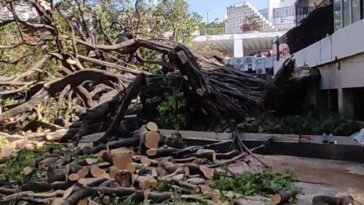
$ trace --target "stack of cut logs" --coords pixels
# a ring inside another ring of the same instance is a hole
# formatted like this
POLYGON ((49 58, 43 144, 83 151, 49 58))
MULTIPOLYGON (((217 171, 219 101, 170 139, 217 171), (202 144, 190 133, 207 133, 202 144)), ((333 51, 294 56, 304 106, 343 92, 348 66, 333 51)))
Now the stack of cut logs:
MULTIPOLYGON (((82 139, 78 145, 72 149, 45 149, 40 151, 42 157, 34 159, 34 164, 24 168, 23 174, 30 174, 36 168, 46 168, 46 176, 36 181, 30 180, 22 184, 0 181, 0 203, 4 204, 19 201, 23 201, 32 204, 62 204, 66 205, 83 204, 112 204, 117 198, 122 199, 128 198, 135 202, 142 202, 148 200, 152 203, 160 203, 168 201, 212 201, 219 203, 219 196, 211 190, 215 173, 222 172, 221 166, 243 160, 255 150, 266 146, 268 142, 250 150, 242 150, 238 148, 243 143, 238 138, 201 145, 180 148, 174 147, 168 142, 172 138, 160 134, 158 127, 154 122, 150 122, 133 132, 132 136, 105 143, 94 145, 84 142, 90 139, 82 139), (236 147, 231 151, 223 153, 218 151, 227 147, 236 147)), ((67 143, 62 146, 74 147, 74 145, 67 143)))
MULTIPOLYGON (((33 163, 23 169, 22 175, 29 176, 36 170, 46 170, 41 178, 25 177, 25 182, 20 184, 12 181, 0 181, 0 204, 12 204, 20 202, 27 204, 79 205, 88 204, 122 204, 128 200, 136 204, 147 200, 150 204, 157 204, 179 202, 197 202, 211 204, 230 204, 221 202, 221 193, 213 190, 214 175, 229 175, 233 177, 235 173, 221 167, 234 163, 244 164, 245 167, 252 167, 257 170, 268 166, 252 153, 267 146, 272 142, 273 138, 266 141, 259 146, 250 149, 242 142, 238 132, 234 132, 230 140, 202 143, 198 145, 187 146, 181 137, 176 133, 166 137, 160 133, 157 125, 153 122, 149 122, 131 133, 130 137, 122 138, 112 141, 95 145, 89 142, 98 140, 101 136, 85 136, 76 147, 69 143, 60 144, 62 148, 54 148, 50 147, 38 150, 40 157, 35 159, 33 163)), ((313 199, 313 205, 324 204, 347 205, 354 201, 351 197, 338 197, 318 196, 313 199)), ((271 197, 271 204, 284 204, 297 195, 297 191, 283 191, 271 197)), ((61 138, 64 137, 58 133, 49 133, 47 139, 56 137, 61 138)), ((234 204, 246 204, 246 199, 235 199, 234 204)))

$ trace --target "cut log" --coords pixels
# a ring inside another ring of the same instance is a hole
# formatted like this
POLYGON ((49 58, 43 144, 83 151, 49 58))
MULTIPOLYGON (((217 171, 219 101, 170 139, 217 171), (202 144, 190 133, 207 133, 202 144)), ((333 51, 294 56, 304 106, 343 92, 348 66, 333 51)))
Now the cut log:
POLYGON ((85 186, 94 187, 92 186, 97 186, 104 182, 108 180, 107 178, 82 178, 78 180, 78 184, 85 186))
POLYGON ((212 191, 210 187, 206 185, 199 185, 200 191, 200 192, 204 194, 207 193, 211 193, 211 191, 212 191))
POLYGON ((202 185, 206 183, 206 182, 207 181, 202 178, 191 178, 187 179, 187 182, 191 184, 198 185, 202 185))
POLYGON ((82 167, 77 173, 80 179, 83 178, 85 178, 89 173, 89 169, 86 167, 82 167))
POLYGON ((172 159, 172 162, 177 163, 185 163, 192 162, 196 160, 196 157, 187 157, 189 158, 176 159, 172 159))
POLYGON ((147 194, 146 195, 144 191, 136 191, 134 197, 132 197, 132 200, 138 202, 142 202, 145 200, 147 195, 147 199, 151 201, 152 203, 163 204, 162 202, 166 201, 172 198, 172 193, 167 192, 161 193, 147 192, 147 194))
POLYGON ((130 164, 129 162, 126 168, 127 171, 131 173, 135 173, 138 169, 141 169, 142 165, 139 164, 134 162, 131 162, 130 164))
POLYGON ((106 176, 107 175, 105 171, 105 170, 102 169, 97 166, 91 166, 90 171, 92 176, 96 178, 102 178, 106 176))
POLYGON ((49 157, 39 162, 38 167, 48 167, 52 166, 60 159, 62 158, 59 157, 49 157))
POLYGON ((156 123, 154 122, 148 122, 145 126, 148 131, 158 131, 158 127, 156 123))
POLYGON ((11 148, 0 147, 0 159, 4 159, 3 158, 11 156, 13 154, 14 150, 15 149, 11 148))
POLYGON ((150 148, 152 149, 148 149, 146 152, 147 155, 151 157, 153 157, 157 155, 158 151, 158 149, 154 148, 150 148))
POLYGON ((150 188, 156 188, 158 186, 158 182, 154 177, 150 176, 138 176, 135 180, 135 186, 136 186, 143 190, 148 190, 150 188))
POLYGON ((216 160, 216 152, 214 150, 206 149, 201 149, 197 151, 194 155, 197 157, 201 158, 205 158, 213 162, 217 161, 216 160))
POLYGON ((271 196, 272 203, 276 205, 280 204, 284 204, 290 200, 290 199, 295 198, 298 193, 298 191, 284 191, 282 192, 281 192, 277 194, 271 196))
POLYGON ((74 185, 70 187, 66 190, 65 191, 63 195, 63 199, 67 199, 76 189, 75 185, 74 185))
POLYGON ((116 174, 120 172, 120 169, 119 168, 115 166, 111 166, 109 169, 109 173, 111 178, 115 179, 116 175, 116 174))
POLYGON ((174 180, 174 182, 176 182, 179 186, 187 188, 191 191, 191 194, 197 194, 200 190, 198 186, 193 184, 191 184, 187 182, 180 180, 174 180))
POLYGON ((68 181, 67 182, 63 181, 55 182, 51 183, 45 182, 37 182, 29 181, 22 185, 21 185, 20 189, 23 191, 27 191, 42 192, 46 192, 50 190, 65 190, 72 186, 73 183, 68 181))
POLYGON ((83 199, 98 193, 101 194, 110 196, 114 196, 123 197, 131 195, 132 194, 136 192, 135 188, 131 187, 126 188, 122 187, 113 188, 103 187, 86 187, 86 188, 79 190, 75 192, 64 201, 63 205, 76 205, 79 200, 83 199))
POLYGON ((209 167, 202 165, 200 167, 201 172, 203 173, 205 178, 209 180, 212 180, 214 176, 214 172, 212 168, 211 170, 209 167))
POLYGON ((270 138, 262 143, 261 145, 253 148, 249 150, 249 152, 242 153, 230 159, 220 162, 207 166, 210 168, 215 168, 231 163, 244 158, 250 155, 248 154, 251 153, 252 153, 257 150, 260 149, 264 148, 268 145, 273 141, 273 137, 270 138))
MULTIPOLYGON (((20 192, 4 196, 1 199, 2 204, 6 204, 6 202, 16 201, 20 199, 34 199, 39 198, 41 199, 40 202, 43 199, 59 197, 59 196, 63 196, 63 195, 65 191, 61 190, 56 190, 56 191, 45 193, 37 193, 30 191, 20 192)), ((49 200, 46 201, 49 203, 49 200)))
POLYGON ((8 195, 17 193, 18 192, 20 191, 17 189, 12 189, 0 187, 0 194, 8 195))
POLYGON ((135 136, 137 137, 126 138, 115 141, 108 143, 108 145, 102 143, 95 146, 91 148, 86 147, 81 149, 74 152, 71 156, 86 155, 96 154, 97 153, 103 150, 106 150, 108 146, 110 150, 111 149, 115 149, 121 147, 134 147, 138 145, 139 143, 140 138, 139 136, 135 136))
POLYGON ((145 137, 148 132, 149 132, 146 127, 147 126, 143 125, 139 128, 139 133, 138 131, 139 137, 140 138, 139 145, 138 154, 140 155, 144 155, 146 151, 145 142, 145 137))
POLYGON ((129 154, 133 155, 133 153, 134 155, 133 150, 130 149, 125 147, 119 147, 121 148, 111 149, 110 152, 111 155, 122 154, 129 154))
POLYGON ((148 157, 142 156, 140 160, 141 160, 142 165, 147 167, 151 165, 152 163, 150 159, 148 157))
POLYGON ((160 135, 157 131, 149 131, 145 136, 145 144, 146 148, 157 148, 159 147, 160 135))
POLYGON ((92 165, 97 163, 97 160, 92 158, 86 158, 85 161, 87 165, 92 165))
POLYGON ((152 148, 147 150, 146 153, 149 157, 154 158, 170 156, 171 154, 172 153, 178 151, 178 149, 174 148, 170 148, 170 147, 168 148, 152 148))
POLYGON ((76 173, 72 173, 74 174, 70 174, 68 177, 68 180, 72 182, 78 181, 80 178, 80 176, 76 173))
POLYGON ((132 155, 130 154, 118 154, 113 156, 112 157, 112 164, 117 167, 121 170, 123 170, 127 169, 128 164, 133 162, 132 155))

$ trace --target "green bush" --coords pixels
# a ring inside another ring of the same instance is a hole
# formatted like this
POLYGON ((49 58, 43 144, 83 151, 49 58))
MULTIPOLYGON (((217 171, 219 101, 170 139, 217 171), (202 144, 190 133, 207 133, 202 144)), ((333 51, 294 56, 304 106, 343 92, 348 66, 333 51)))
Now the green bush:
POLYGON ((347 121, 341 116, 337 114, 322 114, 308 113, 304 115, 300 115, 288 116, 280 118, 276 116, 271 112, 264 113, 254 120, 241 123, 237 125, 238 129, 245 132, 262 133, 268 133, 291 134, 313 134, 320 135, 325 133, 340 136, 348 136, 360 130, 359 126, 356 122, 352 121, 347 121))
POLYGON ((294 177, 290 174, 275 174, 269 169, 258 172, 247 172, 239 174, 234 177, 224 176, 218 176, 216 181, 214 183, 214 188, 223 191, 233 191, 236 193, 241 194, 247 196, 258 194, 262 195, 273 194, 280 192, 280 191, 296 189, 294 186, 294 177))
POLYGON ((157 108, 159 115, 157 118, 157 122, 161 127, 166 128, 170 128, 179 130, 185 128, 187 123, 186 116, 184 110, 186 106, 186 101, 184 97, 183 92, 181 92, 177 90, 174 90, 170 93, 166 93, 165 95, 165 99, 159 104, 157 108))

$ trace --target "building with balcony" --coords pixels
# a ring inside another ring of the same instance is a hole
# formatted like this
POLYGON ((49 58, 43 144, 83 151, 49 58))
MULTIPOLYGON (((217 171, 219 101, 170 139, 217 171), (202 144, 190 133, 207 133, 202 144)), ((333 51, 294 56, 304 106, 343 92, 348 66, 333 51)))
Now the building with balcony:
POLYGON ((225 29, 226 33, 234 33, 234 34, 246 32, 246 28, 244 31, 244 25, 249 23, 247 19, 251 16, 256 16, 261 28, 259 30, 263 32, 280 31, 287 31, 292 28, 296 25, 295 4, 295 0, 267 0, 268 8, 260 10, 255 9, 250 3, 246 2, 241 3, 232 5, 227 8, 225 24, 225 29))
POLYGON ((295 61, 297 69, 302 68, 316 69, 320 72, 321 78, 320 82, 312 92, 314 96, 309 100, 315 107, 321 110, 338 111, 346 116, 357 120, 364 121, 364 43, 363 39, 364 23, 364 0, 296 0, 296 11, 303 11, 296 13, 297 17, 297 26, 289 31, 277 41, 276 49, 280 51, 276 56, 276 68, 284 59, 281 54, 287 52, 295 61), (288 51, 282 52, 282 46, 288 48, 288 51))
POLYGON ((258 30, 264 32, 272 31, 276 31, 277 30, 271 22, 267 19, 253 6, 250 3, 246 2, 242 2, 244 3, 237 4, 227 7, 225 23, 225 33, 228 34, 239 34, 248 32, 252 30, 258 30), (254 23, 256 23, 259 28, 247 29, 246 25, 253 23, 248 19, 252 17, 254 17, 254 23))
POLYGON ((287 31, 292 28, 295 27, 296 23, 295 6, 295 0, 268 0, 268 20, 280 31, 287 31))

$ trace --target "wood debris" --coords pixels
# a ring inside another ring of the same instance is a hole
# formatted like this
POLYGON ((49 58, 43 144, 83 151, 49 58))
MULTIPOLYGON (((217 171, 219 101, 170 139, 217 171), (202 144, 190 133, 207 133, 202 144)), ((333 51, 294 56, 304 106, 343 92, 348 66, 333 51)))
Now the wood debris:
MULTIPOLYGON (((173 147, 166 148, 162 139, 167 139, 169 136, 161 136, 155 123, 150 122, 133 131, 134 135, 127 138, 122 138, 88 147, 78 147, 70 153, 59 150, 43 150, 43 156, 37 166, 45 167, 47 176, 36 181, 32 180, 26 181, 23 185, 10 182, 0 188, 0 202, 9 202, 18 200, 41 204, 49 204, 53 201, 62 204, 89 204, 93 202, 106 204, 110 204, 115 196, 123 198, 130 197, 138 203, 147 200, 153 203, 160 203, 167 200, 177 200, 181 197, 178 193, 194 194, 200 200, 219 200, 219 195, 210 197, 207 193, 213 190, 212 183, 215 174, 218 168, 223 165, 236 162, 250 155, 256 148, 241 152, 236 144, 236 138, 230 141, 209 143, 209 144, 196 147, 177 148, 173 147), (219 155, 231 155, 222 151, 225 145, 234 146, 238 156, 244 153, 244 157, 233 158, 237 161, 216 157, 219 155), (154 155, 138 155, 140 147, 144 147, 157 151, 165 149, 172 151, 166 152, 158 152, 158 156, 154 155), (86 156, 83 160, 76 160, 76 157, 86 156), (147 138, 145 134, 152 133, 153 137, 147 138), (68 161, 64 159, 72 156, 68 161)), ((28 174, 34 170, 31 166, 24 168, 24 173, 28 174)), ((266 143, 258 148, 269 145, 266 143)))

